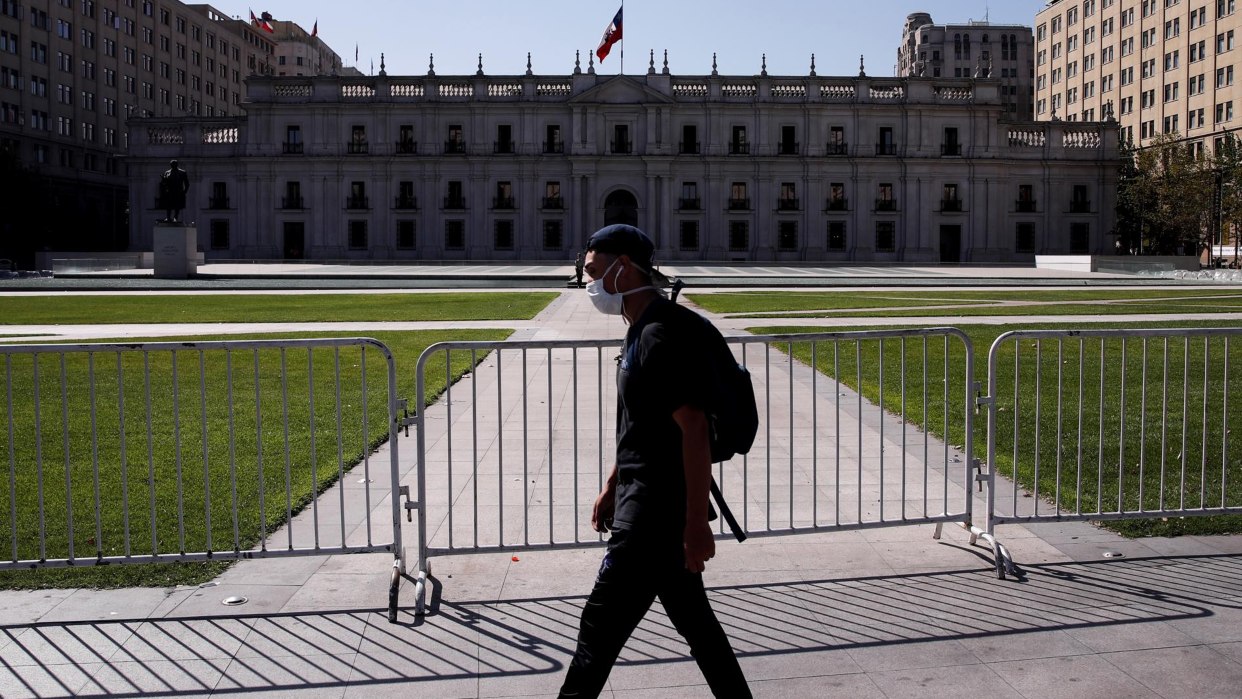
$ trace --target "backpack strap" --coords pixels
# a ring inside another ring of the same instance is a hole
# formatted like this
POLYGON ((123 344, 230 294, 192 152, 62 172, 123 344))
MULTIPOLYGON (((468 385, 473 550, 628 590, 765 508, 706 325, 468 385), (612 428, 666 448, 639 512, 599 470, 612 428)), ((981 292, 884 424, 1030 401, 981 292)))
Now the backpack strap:
POLYGON ((737 541, 740 543, 745 541, 747 537, 746 533, 738 523, 724 499, 718 486, 713 476, 710 485, 710 492, 716 503, 721 515, 725 520, 737 541))

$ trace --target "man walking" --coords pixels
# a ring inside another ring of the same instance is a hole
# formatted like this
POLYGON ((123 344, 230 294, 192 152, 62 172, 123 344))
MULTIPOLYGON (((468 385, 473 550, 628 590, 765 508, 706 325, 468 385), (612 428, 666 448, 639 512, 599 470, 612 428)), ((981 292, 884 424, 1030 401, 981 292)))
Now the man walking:
POLYGON ((594 697, 599 695, 625 642, 658 596, 676 630, 684 637, 712 692, 718 697, 751 697, 746 681, 729 642, 708 601, 702 577, 706 562, 714 556, 715 544, 708 518, 708 500, 711 477, 709 426, 704 408, 711 391, 703 317, 666 299, 657 285, 664 277, 652 269, 654 246, 642 230, 620 223, 600 229, 588 241, 584 268, 593 281, 586 288, 595 307, 605 314, 622 315, 629 325, 618 369, 617 459, 592 513, 592 525, 599 532, 613 531, 592 592, 583 609, 577 646, 559 696, 564 697, 594 697))

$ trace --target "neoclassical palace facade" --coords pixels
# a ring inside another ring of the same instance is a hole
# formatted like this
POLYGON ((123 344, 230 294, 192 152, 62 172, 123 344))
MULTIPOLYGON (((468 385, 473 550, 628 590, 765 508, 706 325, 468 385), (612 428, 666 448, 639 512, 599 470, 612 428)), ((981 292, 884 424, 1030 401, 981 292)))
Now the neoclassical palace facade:
POLYGON ((192 187, 183 220, 194 221, 207 259, 420 260, 562 261, 572 257, 592 231, 610 222, 634 222, 656 239, 658 261, 988 263, 1030 262, 1035 254, 1111 252, 1119 153, 1116 123, 1009 122, 997 79, 785 76, 675 76, 655 70, 654 60, 645 75, 606 76, 577 68, 570 76, 447 76, 299 77, 253 76, 247 80, 244 118, 141 118, 129 121, 131 249, 151 250, 154 224, 165 214, 157 205, 158 176, 174 158, 190 173, 192 187))

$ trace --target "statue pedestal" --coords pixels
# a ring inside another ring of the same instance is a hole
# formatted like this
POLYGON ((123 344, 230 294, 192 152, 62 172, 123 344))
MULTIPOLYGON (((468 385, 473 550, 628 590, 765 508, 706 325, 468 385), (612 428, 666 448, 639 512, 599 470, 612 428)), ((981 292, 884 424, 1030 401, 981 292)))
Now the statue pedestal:
POLYGON ((194 225, 175 223, 157 223, 154 229, 154 252, 153 257, 154 277, 159 278, 184 279, 195 276, 197 264, 197 229, 194 225))

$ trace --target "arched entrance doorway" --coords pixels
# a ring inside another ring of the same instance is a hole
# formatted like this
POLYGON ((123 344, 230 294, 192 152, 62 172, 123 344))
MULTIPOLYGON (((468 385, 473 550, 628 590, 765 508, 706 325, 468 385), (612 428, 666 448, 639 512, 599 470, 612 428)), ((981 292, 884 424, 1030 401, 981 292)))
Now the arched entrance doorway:
POLYGON ((626 190, 616 190, 607 196, 604 203, 604 225, 619 224, 638 225, 638 217, 637 213, 638 205, 636 198, 632 193, 626 190))

